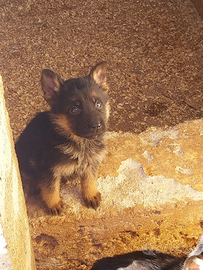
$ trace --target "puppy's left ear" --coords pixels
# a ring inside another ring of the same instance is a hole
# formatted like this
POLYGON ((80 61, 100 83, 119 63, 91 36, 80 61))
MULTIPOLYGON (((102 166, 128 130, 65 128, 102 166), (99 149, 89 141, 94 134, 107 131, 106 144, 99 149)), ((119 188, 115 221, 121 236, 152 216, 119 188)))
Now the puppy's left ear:
POLYGON ((90 77, 94 80, 94 82, 102 88, 107 91, 106 78, 107 67, 107 63, 108 62, 104 61, 97 64, 97 65, 93 67, 90 73, 90 77))
POLYGON ((61 86, 63 83, 63 81, 59 75, 53 71, 48 69, 44 69, 43 71, 42 69, 41 81, 42 89, 44 93, 44 97, 45 99, 49 104, 51 106, 55 105, 58 101, 59 94, 60 92, 61 86))

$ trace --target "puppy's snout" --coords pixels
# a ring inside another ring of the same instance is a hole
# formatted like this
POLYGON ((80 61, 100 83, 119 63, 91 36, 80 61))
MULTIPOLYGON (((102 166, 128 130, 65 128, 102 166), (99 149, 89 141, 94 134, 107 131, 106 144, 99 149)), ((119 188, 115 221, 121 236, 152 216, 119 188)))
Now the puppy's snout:
POLYGON ((92 130, 96 129, 100 129, 101 127, 101 123, 94 123, 92 124, 91 125, 91 129, 94 129, 92 130))

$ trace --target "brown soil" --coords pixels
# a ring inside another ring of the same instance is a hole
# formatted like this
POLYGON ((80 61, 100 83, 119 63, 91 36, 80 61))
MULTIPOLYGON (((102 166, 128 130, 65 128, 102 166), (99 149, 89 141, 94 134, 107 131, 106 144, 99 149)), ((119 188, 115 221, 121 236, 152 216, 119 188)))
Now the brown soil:
POLYGON ((141 132, 151 125, 160 126, 172 126, 185 120, 203 117, 202 103, 203 99, 203 22, 192 4, 189 0, 177 1, 153 0, 124 2, 120 0, 112 1, 101 0, 97 1, 41 1, 2 0, 0 6, 0 22, 1 26, 0 37, 0 72, 3 77, 7 106, 11 120, 11 125, 16 139, 29 120, 38 112, 48 108, 42 97, 40 82, 41 70, 46 67, 54 70, 66 79, 71 77, 86 75, 94 64, 102 60, 107 60, 109 64, 108 82, 110 86, 111 108, 112 106, 109 130, 114 131, 131 131, 137 133, 141 132))

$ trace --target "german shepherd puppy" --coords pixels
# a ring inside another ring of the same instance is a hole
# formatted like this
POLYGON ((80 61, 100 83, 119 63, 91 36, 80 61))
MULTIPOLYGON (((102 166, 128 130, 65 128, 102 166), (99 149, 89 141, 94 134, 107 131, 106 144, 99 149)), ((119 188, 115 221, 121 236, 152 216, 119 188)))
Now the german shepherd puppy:
POLYGON ((106 76, 107 62, 102 62, 93 67, 88 76, 64 80, 56 73, 48 69, 43 69, 41 79, 42 89, 44 93, 44 97, 51 107, 50 111, 46 111, 38 114, 31 121, 20 136, 16 144, 16 151, 24 188, 33 193, 40 189, 42 198, 53 214, 61 213, 63 205, 59 195, 61 178, 69 179, 80 178, 81 180, 82 195, 87 206, 96 209, 100 205, 101 195, 98 191, 96 185, 96 178, 98 165, 103 160, 105 153, 105 146, 103 141, 104 134, 106 130, 109 113, 109 105, 107 91, 106 76))
POLYGON ((203 270, 203 233, 199 242, 195 249, 186 257, 185 256, 179 257, 174 256, 164 253, 158 252, 160 251, 148 250, 136 251, 111 257, 103 258, 95 262, 91 270, 119 270, 123 269, 128 270, 203 270))

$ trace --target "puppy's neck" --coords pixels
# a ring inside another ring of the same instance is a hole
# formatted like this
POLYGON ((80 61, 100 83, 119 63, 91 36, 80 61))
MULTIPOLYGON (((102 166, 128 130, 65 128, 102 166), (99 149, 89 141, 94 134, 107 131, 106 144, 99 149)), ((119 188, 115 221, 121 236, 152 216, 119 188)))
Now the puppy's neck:
POLYGON ((52 122, 55 126, 57 131, 60 135, 66 136, 67 138, 72 140, 76 143, 81 144, 85 144, 98 141, 103 142, 104 134, 96 136, 95 137, 94 139, 90 139, 81 137, 73 133, 71 129, 70 125, 66 116, 64 115, 66 114, 58 114, 50 112, 50 117, 52 122))

